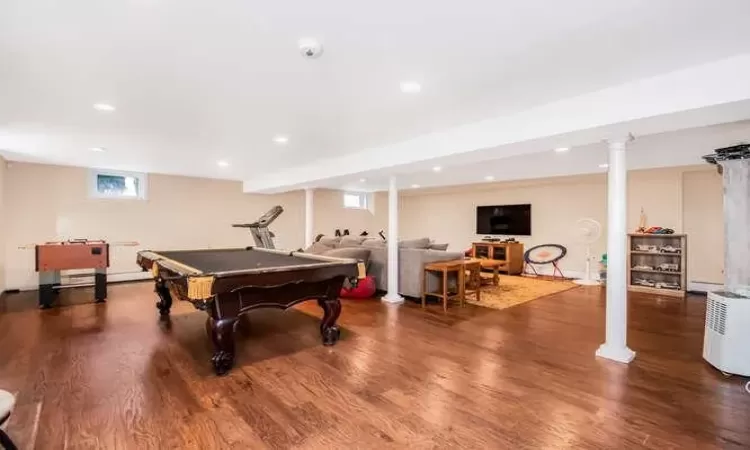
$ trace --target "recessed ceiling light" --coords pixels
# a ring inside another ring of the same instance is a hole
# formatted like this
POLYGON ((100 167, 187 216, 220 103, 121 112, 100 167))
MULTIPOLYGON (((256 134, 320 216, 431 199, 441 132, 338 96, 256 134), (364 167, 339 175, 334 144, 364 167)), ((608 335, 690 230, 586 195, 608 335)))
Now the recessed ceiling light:
POLYGON ((439 166, 434 166, 432 170, 435 172, 439 172, 443 169, 439 166))
POLYGON ((415 188, 414 189, 421 187, 420 186, 419 184, 413 184, 412 183, 411 188, 415 188))
POLYGON ((93 108, 99 111, 108 112, 116 111, 115 110, 116 108, 112 105, 104 103, 97 103, 93 105, 93 108))
POLYGON ((559 147, 554 149, 554 151, 558 153, 563 153, 568 151, 571 149, 568 147, 559 147))
POLYGON ((224 160, 220 160, 216 162, 219 167, 228 167, 229 165, 230 164, 226 161, 224 160))
POLYGON ((361 178, 360 177, 359 182, 363 183, 367 180, 365 178, 361 178))
POLYGON ((89 151, 100 152, 104 152, 106 149, 102 147, 93 147, 89 149, 91 150, 89 151))
POLYGON ((287 136, 280 135, 273 137, 273 142, 279 144, 286 144, 288 141, 289 140, 287 136))
POLYGON ((599 164, 599 168, 608 168, 609 166, 609 164, 605 163, 601 164, 599 164))
POLYGON ((315 39, 311 38, 303 38, 298 41, 299 48, 301 53, 303 57, 310 59, 315 59, 321 56, 323 52, 323 47, 321 43, 315 39))
POLYGON ((400 88, 403 93, 413 94, 415 93, 419 93, 421 90, 421 86, 419 83, 412 81, 406 81, 400 83, 400 88))
POLYGON ((484 179, 487 181, 493 181, 495 179, 494 176, 489 175, 484 177, 484 179))

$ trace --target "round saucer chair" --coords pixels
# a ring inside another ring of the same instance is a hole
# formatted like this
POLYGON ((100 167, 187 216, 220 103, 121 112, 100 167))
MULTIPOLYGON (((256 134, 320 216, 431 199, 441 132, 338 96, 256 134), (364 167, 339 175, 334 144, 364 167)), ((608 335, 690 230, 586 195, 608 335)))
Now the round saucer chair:
POLYGON ((556 279, 558 272, 560 278, 565 279, 564 275, 558 265, 558 262, 566 255, 567 250, 564 246, 557 244, 541 244, 533 247, 527 250, 524 255, 524 261, 527 267, 530 267, 533 272, 533 275, 539 275, 535 266, 551 265, 553 266, 552 277, 556 279))

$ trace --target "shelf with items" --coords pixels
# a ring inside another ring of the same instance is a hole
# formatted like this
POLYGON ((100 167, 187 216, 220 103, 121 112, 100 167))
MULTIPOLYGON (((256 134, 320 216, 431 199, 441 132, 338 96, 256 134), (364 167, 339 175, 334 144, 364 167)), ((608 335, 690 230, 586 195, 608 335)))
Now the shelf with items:
POLYGON ((679 253, 672 253, 656 252, 640 251, 636 251, 634 250, 629 253, 636 255, 645 255, 660 256, 664 256, 681 257, 681 252, 679 253))
POLYGON ((630 291, 670 296, 685 297, 687 280, 686 268, 686 234, 628 234, 628 287, 630 291))
POLYGON ((661 270, 649 269, 643 268, 631 267, 631 271, 634 272, 654 273, 658 274, 675 275, 682 275, 682 271, 673 271, 661 270))

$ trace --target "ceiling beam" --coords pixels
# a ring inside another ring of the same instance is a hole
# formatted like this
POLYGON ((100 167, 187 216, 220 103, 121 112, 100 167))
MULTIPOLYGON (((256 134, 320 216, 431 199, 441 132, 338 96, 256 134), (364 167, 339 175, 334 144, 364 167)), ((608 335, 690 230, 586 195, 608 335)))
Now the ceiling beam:
POLYGON ((549 150, 556 146, 583 145, 599 141, 614 133, 651 134, 746 119, 750 118, 750 82, 750 53, 638 80, 550 103, 513 114, 481 121, 425 135, 393 145, 365 150, 347 155, 278 171, 244 181, 244 192, 280 192, 318 184, 330 179, 355 175, 363 170, 399 173, 439 158, 446 159, 458 158, 475 162, 549 150))

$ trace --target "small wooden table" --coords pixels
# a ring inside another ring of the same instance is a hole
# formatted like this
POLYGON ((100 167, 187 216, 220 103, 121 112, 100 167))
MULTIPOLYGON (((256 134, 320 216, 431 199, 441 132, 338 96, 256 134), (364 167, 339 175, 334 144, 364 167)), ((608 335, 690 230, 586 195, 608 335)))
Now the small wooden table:
POLYGON ((447 304, 449 300, 458 299, 462 307, 467 294, 474 294, 477 300, 480 301, 481 291, 481 286, 480 277, 481 265, 478 259, 467 259, 463 260, 440 261, 426 264, 423 271, 422 302, 422 307, 426 307, 426 298, 428 295, 441 298, 443 303, 443 308, 447 313, 447 304), (437 292, 427 292, 427 274, 430 272, 442 273, 442 289, 437 292), (449 292, 448 279, 451 273, 456 273, 457 287, 455 292, 449 292), (469 282, 467 291, 467 283, 466 272, 469 271, 469 282))

